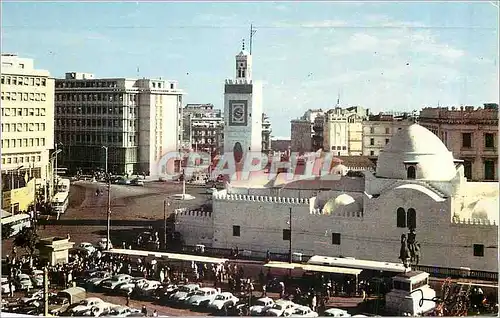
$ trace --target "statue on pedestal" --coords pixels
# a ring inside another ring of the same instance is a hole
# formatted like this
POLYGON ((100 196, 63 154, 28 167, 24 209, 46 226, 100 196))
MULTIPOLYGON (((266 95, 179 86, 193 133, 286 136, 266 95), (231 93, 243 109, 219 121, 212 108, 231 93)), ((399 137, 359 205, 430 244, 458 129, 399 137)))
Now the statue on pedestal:
POLYGON ((400 254, 399 258, 402 261, 405 268, 408 268, 410 263, 410 252, 408 247, 406 235, 402 233, 401 238, 401 243, 400 254))
POLYGON ((410 233, 409 231, 408 236, 407 243, 410 255, 410 262, 413 264, 418 265, 420 256, 420 245, 416 240, 415 228, 410 228, 410 233))

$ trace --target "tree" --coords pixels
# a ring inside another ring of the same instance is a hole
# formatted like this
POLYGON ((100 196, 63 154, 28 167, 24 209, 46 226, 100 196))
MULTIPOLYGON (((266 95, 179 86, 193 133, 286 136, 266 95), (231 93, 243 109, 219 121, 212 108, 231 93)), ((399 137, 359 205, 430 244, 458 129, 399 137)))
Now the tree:
POLYGON ((11 225, 12 224, 5 224, 4 226, 3 224, 1 228, 2 240, 10 238, 14 231, 11 225))
POLYGON ((15 237, 13 242, 14 246, 26 249, 30 256, 30 264, 32 260, 34 253, 35 253, 37 244, 39 240, 39 236, 38 235, 33 227, 24 227, 15 237))

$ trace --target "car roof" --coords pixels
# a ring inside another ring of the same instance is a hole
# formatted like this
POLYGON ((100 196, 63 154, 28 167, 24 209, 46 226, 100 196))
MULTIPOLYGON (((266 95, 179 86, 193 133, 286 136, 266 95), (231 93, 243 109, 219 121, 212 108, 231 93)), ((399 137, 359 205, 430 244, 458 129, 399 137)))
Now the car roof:
POLYGON ((85 300, 90 301, 103 301, 99 298, 95 297, 88 297, 90 298, 86 298, 85 300))
POLYGON ((205 291, 217 291, 215 288, 205 287, 201 288, 198 290, 205 291))
POLYGON ((340 312, 345 313, 348 311, 338 308, 330 308, 324 311, 327 312, 340 312))
POLYGON ((275 303, 280 305, 287 304, 295 304, 291 301, 289 300, 279 299, 281 300, 277 300, 275 303))
POLYGON ((273 299, 269 297, 262 297, 264 298, 260 298, 257 300, 264 301, 265 301, 265 302, 270 300, 273 301, 273 299))
POLYGON ((221 295, 228 296, 232 296, 234 295, 230 292, 223 292, 221 293, 219 294, 221 295))
POLYGON ((191 288, 199 288, 199 285, 197 284, 185 284, 187 285, 183 285, 182 287, 191 288))

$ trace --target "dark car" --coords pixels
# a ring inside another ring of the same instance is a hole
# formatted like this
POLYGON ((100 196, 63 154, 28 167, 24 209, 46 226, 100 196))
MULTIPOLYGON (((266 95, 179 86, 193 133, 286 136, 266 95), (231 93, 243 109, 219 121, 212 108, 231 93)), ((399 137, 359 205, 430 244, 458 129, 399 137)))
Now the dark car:
POLYGON ((266 285, 266 289, 268 292, 277 293, 281 292, 282 287, 279 280, 276 278, 271 279, 266 285))

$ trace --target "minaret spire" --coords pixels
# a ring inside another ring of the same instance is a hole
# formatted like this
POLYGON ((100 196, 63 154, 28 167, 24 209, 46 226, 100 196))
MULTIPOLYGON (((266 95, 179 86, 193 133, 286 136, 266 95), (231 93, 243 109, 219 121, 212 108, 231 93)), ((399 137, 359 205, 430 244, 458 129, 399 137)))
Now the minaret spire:
POLYGON ((246 40, 242 39, 242 49, 244 52, 245 48, 245 41, 246 40))

